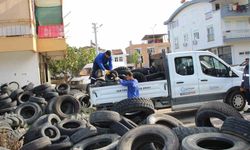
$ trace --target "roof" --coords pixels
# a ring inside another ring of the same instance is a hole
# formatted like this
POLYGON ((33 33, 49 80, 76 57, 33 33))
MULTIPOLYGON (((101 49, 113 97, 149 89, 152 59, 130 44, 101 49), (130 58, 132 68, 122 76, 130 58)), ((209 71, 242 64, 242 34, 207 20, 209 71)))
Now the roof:
POLYGON ((117 50, 112 50, 112 55, 122 55, 123 53, 124 52, 120 49, 115 49, 117 50))
POLYGON ((164 22, 164 25, 166 25, 170 23, 182 10, 191 5, 203 2, 209 2, 212 0, 193 0, 186 2, 182 5, 172 14, 168 20, 164 22))
POLYGON ((142 39, 142 40, 146 40, 156 38, 160 38, 164 36, 165 35, 167 34, 153 34, 151 35, 145 35, 142 39))

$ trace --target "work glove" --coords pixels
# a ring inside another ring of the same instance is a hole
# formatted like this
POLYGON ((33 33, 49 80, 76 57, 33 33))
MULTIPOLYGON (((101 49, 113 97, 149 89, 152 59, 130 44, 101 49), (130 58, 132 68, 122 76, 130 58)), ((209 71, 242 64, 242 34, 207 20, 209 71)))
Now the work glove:
POLYGON ((106 75, 110 75, 110 70, 106 70, 105 73, 106 75))

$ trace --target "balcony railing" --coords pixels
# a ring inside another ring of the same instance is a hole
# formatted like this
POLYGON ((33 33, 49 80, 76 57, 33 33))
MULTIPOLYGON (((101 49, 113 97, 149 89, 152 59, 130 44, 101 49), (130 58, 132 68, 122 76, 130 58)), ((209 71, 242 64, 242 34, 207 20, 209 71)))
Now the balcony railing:
POLYGON ((224 32, 224 39, 225 43, 227 41, 242 40, 246 40, 250 39, 250 29, 243 29, 239 30, 228 30, 224 32))
POLYGON ((228 5, 224 5, 221 9, 221 15, 223 18, 226 17, 244 16, 250 16, 250 8, 249 4, 245 5, 241 5, 227 4, 228 5))

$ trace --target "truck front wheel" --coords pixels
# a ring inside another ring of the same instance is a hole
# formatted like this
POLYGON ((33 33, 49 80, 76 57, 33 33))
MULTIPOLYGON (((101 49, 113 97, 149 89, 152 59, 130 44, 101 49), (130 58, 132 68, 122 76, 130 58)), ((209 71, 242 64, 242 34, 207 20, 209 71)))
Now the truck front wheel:
POLYGON ((227 102, 237 110, 240 111, 242 111, 245 106, 246 102, 246 100, 244 94, 237 90, 238 91, 233 91, 229 96, 227 102))

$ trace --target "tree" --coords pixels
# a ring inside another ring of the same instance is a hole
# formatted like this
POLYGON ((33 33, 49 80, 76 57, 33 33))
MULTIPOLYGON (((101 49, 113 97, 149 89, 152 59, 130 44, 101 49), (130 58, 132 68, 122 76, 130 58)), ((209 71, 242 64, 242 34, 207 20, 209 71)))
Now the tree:
POLYGON ((140 56, 140 55, 136 50, 133 54, 128 56, 128 63, 132 63, 136 65, 139 63, 138 59, 140 56))
POLYGON ((65 58, 61 60, 50 60, 49 65, 49 69, 51 73, 51 75, 55 77, 56 75, 63 74, 69 74, 72 76, 77 76, 83 67, 87 64, 93 62, 93 61, 95 57, 95 49, 92 47, 81 47, 79 48, 67 46, 67 53, 65 58))

